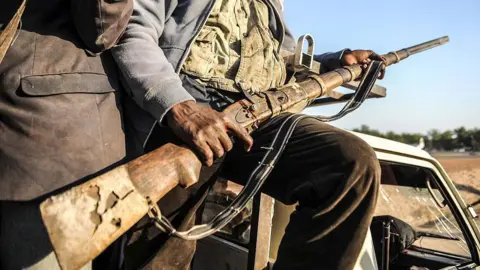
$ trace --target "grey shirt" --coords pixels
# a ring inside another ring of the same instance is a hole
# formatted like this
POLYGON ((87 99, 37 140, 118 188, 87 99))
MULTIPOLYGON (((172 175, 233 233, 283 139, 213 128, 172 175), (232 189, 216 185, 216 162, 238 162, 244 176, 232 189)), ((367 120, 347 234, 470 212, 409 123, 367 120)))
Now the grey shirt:
MULTIPOLYGON (((123 37, 113 49, 113 55, 123 75, 124 84, 137 104, 142 108, 150 113, 156 121, 160 121, 173 105, 189 100, 195 100, 183 87, 178 74, 189 51, 189 47, 204 24, 214 4, 214 0, 135 0, 134 5, 134 10, 130 21, 123 37)), ((283 40, 282 48, 291 51, 295 49, 295 41, 280 17, 271 19, 280 21, 280 23, 273 22, 269 25, 272 32, 277 35, 279 40, 283 40)), ((334 67, 339 59, 341 52, 320 55, 316 57, 317 61, 323 62, 324 65, 334 67)), ((281 3, 276 0, 268 0, 267 2, 281 17, 281 3)))

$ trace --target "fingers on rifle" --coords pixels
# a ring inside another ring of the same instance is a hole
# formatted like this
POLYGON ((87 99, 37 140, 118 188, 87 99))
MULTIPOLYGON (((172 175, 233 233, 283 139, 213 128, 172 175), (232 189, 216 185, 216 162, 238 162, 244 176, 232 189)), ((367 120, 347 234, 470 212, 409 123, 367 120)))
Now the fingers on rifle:
POLYGON ((369 57, 371 60, 375 60, 385 62, 385 59, 383 57, 372 51, 370 51, 371 53, 369 57))
POLYGON ((246 130, 246 129, 239 125, 239 124, 228 121, 226 124, 227 129, 236 137, 243 141, 244 145, 246 151, 250 151, 250 150, 253 145, 253 140, 246 130))
POLYGON ((380 79, 380 80, 384 78, 386 70, 386 66, 384 65, 382 65, 382 68, 380 73, 379 74, 378 79, 380 79))
POLYGON ((215 155, 218 158, 222 157, 224 155, 225 151, 222 144, 220 142, 218 138, 214 137, 213 137, 208 140, 208 144, 215 155))
POLYGON ((362 64, 368 64, 372 61, 371 60, 370 58, 365 58, 367 59, 362 60, 362 64))
MULTIPOLYGON (((369 52, 371 52, 369 57, 370 61, 372 60, 383 61, 381 62, 386 63, 386 59, 382 56, 372 51, 369 52)), ((385 65, 386 64, 382 65, 382 69, 378 76, 378 79, 383 79, 385 75, 386 67, 385 65)))
POLYGON ((233 148, 233 143, 232 141, 226 132, 221 132, 218 137, 220 137, 217 139, 219 139, 221 144, 225 150, 226 151, 228 152, 229 151, 233 148))
POLYGON ((196 148, 201 156, 205 165, 210 166, 213 164, 213 153, 210 146, 207 144, 205 140, 194 140, 193 143, 195 144, 196 148))

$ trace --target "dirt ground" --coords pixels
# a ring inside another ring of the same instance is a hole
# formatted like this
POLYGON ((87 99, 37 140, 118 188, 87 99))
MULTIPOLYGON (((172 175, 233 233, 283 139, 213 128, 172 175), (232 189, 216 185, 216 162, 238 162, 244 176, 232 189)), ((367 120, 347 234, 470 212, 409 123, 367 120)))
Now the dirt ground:
MULTIPOLYGON (((456 186, 467 204, 473 205, 477 213, 480 214, 480 156, 476 156, 474 157, 436 157, 440 162, 456 186)), ((478 219, 477 223, 480 227, 480 219, 478 219)))

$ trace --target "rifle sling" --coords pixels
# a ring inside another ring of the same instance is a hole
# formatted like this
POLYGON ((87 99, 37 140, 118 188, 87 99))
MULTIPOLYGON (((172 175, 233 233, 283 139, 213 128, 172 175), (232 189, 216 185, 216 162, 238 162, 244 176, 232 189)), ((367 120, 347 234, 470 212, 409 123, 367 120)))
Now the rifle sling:
POLYGON ((378 76, 382 69, 383 63, 380 61, 372 61, 364 72, 362 79, 355 93, 351 98, 339 112, 334 115, 328 116, 315 116, 315 118, 324 122, 329 122, 337 120, 341 118, 347 114, 352 112, 355 110, 363 103, 370 93, 375 83, 378 76))

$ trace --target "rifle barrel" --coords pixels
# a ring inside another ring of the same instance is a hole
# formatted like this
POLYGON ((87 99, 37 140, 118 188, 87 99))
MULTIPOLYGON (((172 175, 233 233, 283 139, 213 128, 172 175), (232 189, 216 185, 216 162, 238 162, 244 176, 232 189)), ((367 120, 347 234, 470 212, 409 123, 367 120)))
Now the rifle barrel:
MULTIPOLYGON (((360 64, 350 66, 336 69, 336 70, 319 75, 314 75, 310 76, 311 80, 306 80, 299 83, 302 87, 309 89, 315 89, 315 80, 317 83, 316 88, 322 89, 318 91, 309 91, 309 99, 313 100, 314 99, 321 96, 328 96, 336 88, 346 83, 356 80, 362 76, 363 71, 360 64)), ((382 55, 385 59, 386 67, 397 63, 411 55, 442 45, 449 41, 448 35, 443 37, 439 38, 409 47, 382 55)))
POLYGON ((446 36, 439 38, 435 39, 416 45, 406 48, 405 48, 409 53, 411 55, 430 49, 444 44, 448 42, 449 41, 449 37, 447 36, 446 36))
POLYGON ((449 40, 449 36, 445 36, 440 38, 435 39, 422 43, 409 47, 396 51, 391 52, 382 56, 386 58, 387 66, 397 63, 402 60, 410 56, 411 55, 415 54, 431 49, 435 47, 440 46, 448 42, 449 40))

